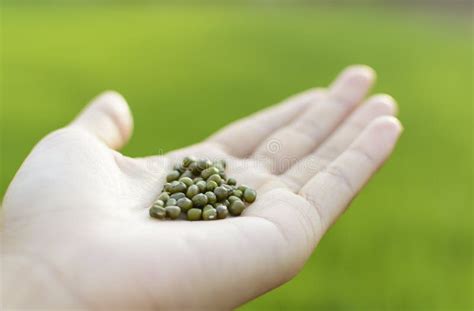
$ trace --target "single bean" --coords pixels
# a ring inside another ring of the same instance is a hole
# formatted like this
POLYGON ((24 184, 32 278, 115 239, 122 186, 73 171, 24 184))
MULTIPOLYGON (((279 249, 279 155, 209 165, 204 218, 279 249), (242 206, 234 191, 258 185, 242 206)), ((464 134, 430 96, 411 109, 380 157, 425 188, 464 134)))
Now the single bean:
POLYGON ((171 172, 166 176, 167 183, 168 182, 170 182, 176 180, 180 177, 181 173, 179 171, 175 170, 171 172))
POLYGON ((168 201, 167 199, 166 206, 172 206, 177 204, 177 200, 172 198, 171 197, 168 201))
POLYGON ((221 204, 220 204, 216 206, 217 218, 219 219, 223 219, 227 217, 229 213, 227 207, 225 205, 221 204))
POLYGON ((226 199, 228 195, 228 193, 226 189, 222 186, 220 186, 214 189, 214 193, 216 196, 218 201, 221 201, 226 199))
POLYGON ((169 218, 173 219, 177 219, 179 216, 181 212, 181 210, 178 206, 174 206, 174 205, 172 206, 168 206, 165 208, 166 212, 166 214, 169 218))
POLYGON ((162 202, 166 202, 170 197, 169 193, 167 192, 163 192, 159 195, 158 199, 164 201, 162 202))
POLYGON ((214 181, 211 180, 210 182, 208 179, 206 186, 206 190, 213 191, 217 186, 218 188, 218 184, 214 181))
POLYGON ((201 220, 202 210, 198 208, 197 208, 191 208, 191 209, 187 211, 187 219, 191 221, 201 220))
POLYGON ((182 198, 177 201, 177 206, 180 207, 183 212, 186 212, 193 207, 193 202, 188 198, 182 198))
POLYGON ((230 215, 237 216, 241 215, 241 214, 245 208, 245 206, 243 202, 239 200, 232 202, 229 208, 230 215))
POLYGON ((210 207, 210 208, 206 210, 203 210, 202 215, 203 220, 215 220, 217 217, 217 213, 216 209, 211 206, 210 207))
POLYGON ((149 211, 150 216, 156 218, 160 219, 164 219, 166 216, 166 210, 164 207, 160 206, 152 206, 149 211))
POLYGON ((179 182, 176 184, 171 186, 170 193, 173 193, 182 192, 186 191, 186 187, 187 188, 185 184, 181 182, 179 182))
POLYGON ((213 204, 217 202, 217 198, 214 192, 210 191, 209 191, 204 194, 207 196, 208 200, 209 203, 213 204))
POLYGON ((192 163, 197 161, 197 159, 193 156, 188 156, 184 158, 182 162, 183 167, 187 167, 192 163))
POLYGON ((233 191, 232 195, 237 197, 240 198, 242 197, 243 193, 242 191, 238 190, 233 190, 233 191))
POLYGON ((257 195, 256 191, 250 188, 248 188, 244 191, 243 196, 244 201, 248 202, 249 203, 253 203, 255 200, 257 195))
POLYGON ((192 185, 187 189, 186 196, 191 199, 192 198, 200 192, 200 190, 198 186, 196 185, 192 185))
POLYGON ((201 193, 196 195, 192 198, 193 206, 197 207, 201 207, 205 206, 208 202, 208 197, 204 194, 201 193))

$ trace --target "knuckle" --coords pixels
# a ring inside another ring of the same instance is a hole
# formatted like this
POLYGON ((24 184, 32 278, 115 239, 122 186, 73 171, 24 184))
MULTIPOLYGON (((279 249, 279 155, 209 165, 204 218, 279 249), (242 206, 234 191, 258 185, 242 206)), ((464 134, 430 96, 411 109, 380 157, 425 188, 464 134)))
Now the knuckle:
POLYGON ((329 175, 336 179, 339 183, 340 184, 347 188, 348 190, 351 194, 355 193, 355 190, 353 185, 349 178, 345 172, 340 166, 336 165, 330 165, 324 172, 329 175))
POLYGON ((370 164, 375 164, 376 161, 375 160, 367 151, 359 147, 354 147, 356 148, 352 148, 350 152, 357 157, 361 158, 364 162, 366 162, 370 164))

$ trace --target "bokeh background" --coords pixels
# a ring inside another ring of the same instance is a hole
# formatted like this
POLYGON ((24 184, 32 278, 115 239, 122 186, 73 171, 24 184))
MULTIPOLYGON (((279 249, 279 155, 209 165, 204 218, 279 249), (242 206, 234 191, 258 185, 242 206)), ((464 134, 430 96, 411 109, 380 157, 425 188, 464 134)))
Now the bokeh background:
POLYGON ((377 70, 379 80, 373 92, 388 92, 397 99, 405 131, 393 157, 324 238, 303 270, 294 280, 244 306, 240 310, 473 310, 473 137, 473 30, 471 1, 339 1, 335 2, 285 1, 179 2, 174 4, 152 1, 17 1, 3 1, 1 21, 1 179, 0 192, 2 196, 21 163, 36 142, 48 132, 69 122, 90 99, 104 89, 116 89, 129 100, 135 119, 135 135, 123 153, 132 156, 143 156, 171 150, 199 141, 231 121, 275 103, 296 92, 315 86, 326 86, 346 64, 366 63, 377 70))

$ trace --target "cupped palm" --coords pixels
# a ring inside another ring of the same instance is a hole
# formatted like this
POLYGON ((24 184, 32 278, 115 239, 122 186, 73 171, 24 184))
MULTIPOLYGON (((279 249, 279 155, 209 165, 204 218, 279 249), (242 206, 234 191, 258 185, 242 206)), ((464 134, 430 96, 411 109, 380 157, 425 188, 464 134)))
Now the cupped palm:
POLYGON ((49 297, 48 304, 59 306, 79 306, 108 309, 113 308, 233 308, 289 280, 299 271, 325 232, 391 152, 401 131, 401 126, 395 118, 395 102, 387 95, 374 95, 357 108, 372 83, 373 71, 363 66, 354 66, 345 70, 328 89, 315 89, 293 97, 278 105, 230 125, 204 142, 160 156, 135 159, 127 157, 114 150, 121 147, 130 137, 132 126, 131 116, 123 97, 113 92, 108 92, 95 99, 70 125, 47 136, 34 149, 22 166, 9 188, 4 201, 3 252, 39 263, 51 281, 66 289, 57 299, 49 297), (227 174, 257 189, 258 199, 243 212, 242 216, 213 221, 161 221, 149 217, 147 210, 161 190, 166 174, 172 166, 186 155, 227 160, 227 174))

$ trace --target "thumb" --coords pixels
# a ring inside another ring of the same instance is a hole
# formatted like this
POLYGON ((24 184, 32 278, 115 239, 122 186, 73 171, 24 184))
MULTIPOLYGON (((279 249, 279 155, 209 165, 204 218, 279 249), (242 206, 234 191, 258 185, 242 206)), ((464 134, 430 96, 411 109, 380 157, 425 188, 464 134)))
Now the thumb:
POLYGON ((78 127, 91 133, 111 148, 118 149, 124 146, 131 136, 133 128, 133 119, 128 105, 125 99, 118 93, 114 91, 106 91, 95 98, 90 102, 70 125, 72 127, 78 127))

